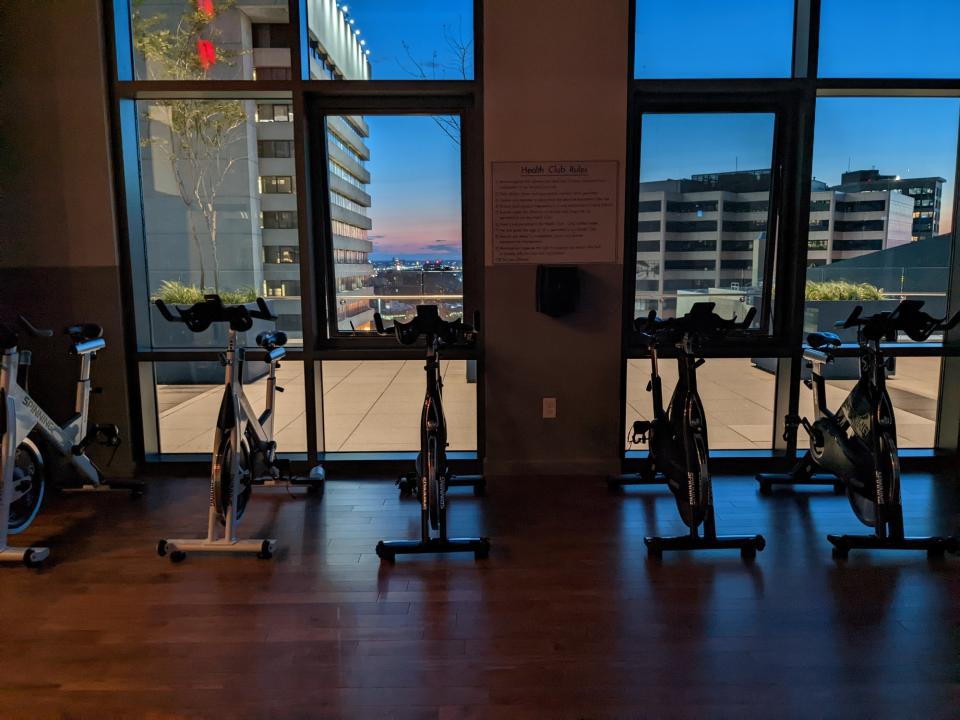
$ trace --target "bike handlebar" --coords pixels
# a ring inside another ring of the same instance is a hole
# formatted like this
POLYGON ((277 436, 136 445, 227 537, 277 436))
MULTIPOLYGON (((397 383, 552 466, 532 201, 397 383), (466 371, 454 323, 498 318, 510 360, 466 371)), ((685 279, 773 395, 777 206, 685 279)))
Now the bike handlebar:
POLYGON ((835 326, 846 329, 854 327, 861 328, 864 339, 878 341, 885 337, 892 341, 896 340, 897 331, 902 331, 912 340, 916 342, 926 341, 933 332, 940 330, 947 331, 960 324, 960 311, 951 317, 935 318, 921 310, 924 300, 903 300, 891 311, 882 312, 862 318, 863 306, 856 306, 846 320, 837 322, 835 326))
POLYGON ((635 319, 634 326, 641 334, 641 341, 648 346, 655 343, 660 337, 676 338, 687 334, 703 337, 721 337, 733 331, 744 330, 750 326, 757 312, 757 307, 751 307, 743 320, 738 322, 735 315, 729 319, 722 318, 713 311, 715 306, 715 302, 699 302, 694 304, 686 315, 680 317, 663 319, 658 317, 653 309, 647 317, 635 319))
POLYGON ((474 325, 465 324, 461 319, 450 321, 443 320, 439 315, 438 305, 418 305, 415 318, 405 323, 395 320, 392 326, 385 327, 380 313, 375 313, 374 318, 377 334, 384 335, 394 333, 401 344, 408 345, 414 344, 421 335, 438 338, 444 345, 457 345, 468 346, 474 344, 479 327, 479 312, 474 312, 474 325))
POLYGON ((170 309, 162 299, 156 299, 154 303, 163 317, 170 322, 182 322, 193 332, 203 332, 214 322, 228 322, 233 330, 242 332, 251 329, 254 319, 277 320, 262 297, 256 297, 257 309, 253 310, 242 304, 232 305, 224 305, 218 294, 204 295, 204 300, 189 307, 173 306, 177 314, 173 314, 170 309))
POLYGON ((54 332, 50 329, 39 329, 34 326, 22 315, 18 315, 18 319, 20 323, 27 331, 30 336, 41 338, 48 338, 53 336, 54 332))

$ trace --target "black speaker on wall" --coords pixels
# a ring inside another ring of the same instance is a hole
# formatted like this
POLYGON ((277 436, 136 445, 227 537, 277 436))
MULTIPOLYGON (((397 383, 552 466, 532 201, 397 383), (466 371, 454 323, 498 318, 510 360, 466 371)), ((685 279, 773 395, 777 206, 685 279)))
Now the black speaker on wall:
POLYGON ((579 301, 580 289, 579 267, 567 265, 552 266, 538 265, 537 270, 536 293, 536 311, 554 317, 558 317, 575 312, 579 301))

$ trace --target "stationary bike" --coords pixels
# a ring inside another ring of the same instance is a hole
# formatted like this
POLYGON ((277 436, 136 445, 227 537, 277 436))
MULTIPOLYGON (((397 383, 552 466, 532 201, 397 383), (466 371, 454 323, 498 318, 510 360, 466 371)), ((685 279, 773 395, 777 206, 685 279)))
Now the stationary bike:
POLYGON ((700 355, 705 342, 748 328, 757 310, 752 307, 742 322, 721 318, 714 312, 715 302, 697 302, 684 317, 660 320, 653 310, 647 318, 637 318, 634 326, 649 349, 651 360, 651 379, 647 389, 652 393, 653 420, 634 422, 633 435, 638 441, 648 443, 649 455, 641 477, 654 479, 661 473, 674 496, 682 520, 689 529, 689 534, 675 537, 649 537, 644 540, 650 557, 659 558, 665 550, 738 549, 742 557, 750 561, 766 546, 762 535, 720 536, 716 534, 712 484, 708 466, 709 452, 706 415, 697 388, 696 369, 706 362, 700 355), (658 370, 658 349, 670 346, 677 349, 678 381, 668 407, 664 410, 661 380, 658 370), (698 533, 702 524, 703 536, 698 533))
POLYGON ((96 466, 84 452, 95 442, 115 449, 121 444, 117 425, 98 424, 88 428, 91 363, 97 352, 105 348, 101 327, 92 323, 68 327, 65 331, 72 341, 72 352, 80 358, 80 375, 77 385, 75 415, 62 427, 50 418, 28 392, 31 352, 18 350, 18 329, 35 338, 51 338, 54 332, 36 328, 20 315, 15 324, 0 324, 0 351, 3 355, 0 370, 0 435, 2 442, 0 453, 0 562, 22 562, 29 567, 39 565, 49 556, 49 549, 44 547, 12 547, 7 545, 8 537, 24 531, 38 514, 46 492, 49 466, 54 465, 62 483, 64 475, 71 474, 78 478, 82 488, 103 488, 130 489, 135 495, 143 492, 140 482, 106 481, 96 466))
POLYGON ((487 558, 490 548, 489 538, 447 538, 447 489, 450 479, 446 456, 447 439, 445 418, 442 406, 442 387, 439 350, 443 347, 455 346, 468 347, 475 343, 477 330, 459 320, 447 321, 441 320, 437 305, 418 305, 415 318, 408 323, 396 322, 389 328, 385 328, 379 312, 374 317, 377 330, 380 334, 394 333, 401 344, 412 345, 423 335, 426 348, 426 391, 421 417, 421 441, 417 464, 418 494, 421 505, 421 541, 380 541, 376 547, 376 553, 382 559, 393 562, 397 554, 473 552, 476 559, 487 558), (439 532, 437 537, 431 536, 431 529, 439 532))
POLYGON ((215 432, 208 517, 207 537, 203 539, 166 539, 158 541, 157 552, 161 557, 169 554, 173 562, 182 562, 188 550, 233 553, 254 553, 261 559, 271 559, 276 543, 275 539, 238 540, 235 528, 243 515, 255 484, 306 484, 310 493, 321 493, 325 482, 321 467, 314 468, 307 479, 291 477, 288 463, 282 465, 276 454, 276 443, 273 437, 275 392, 284 390, 276 385, 276 370, 285 354, 286 334, 281 331, 266 331, 258 334, 256 342, 266 353, 264 360, 268 365, 265 411, 257 416, 243 390, 242 367, 245 360, 245 348, 238 347, 237 333, 250 330, 254 319, 276 320, 263 298, 257 298, 258 309, 252 310, 243 305, 225 306, 218 295, 205 295, 204 301, 187 308, 174 306, 175 316, 160 298, 155 303, 162 315, 170 322, 183 322, 192 332, 202 332, 215 322, 227 322, 229 326, 227 350, 220 357, 225 369, 225 385, 215 432), (224 526, 221 536, 217 529, 218 524, 224 526))
POLYGON ((773 484, 842 484, 854 513, 863 524, 874 529, 874 535, 828 535, 835 559, 847 559, 850 549, 887 549, 926 550, 930 557, 942 557, 946 551, 955 551, 960 543, 956 537, 904 537, 904 530, 894 408, 886 387, 886 366, 881 340, 896 341, 900 331, 916 342, 923 342, 936 330, 948 330, 960 323, 960 312, 949 319, 936 319, 921 310, 924 301, 904 300, 892 311, 861 318, 862 306, 857 306, 846 320, 837 325, 843 328, 857 328, 860 365, 860 378, 836 413, 827 408, 823 365, 835 359, 834 349, 841 345, 841 339, 833 332, 816 332, 807 336, 809 347, 802 355, 812 369, 811 379, 805 382, 813 390, 815 419, 811 424, 805 417, 798 421, 810 436, 810 448, 789 474, 759 474, 761 493, 768 494, 773 484), (815 475, 819 470, 828 473, 827 477, 815 475))

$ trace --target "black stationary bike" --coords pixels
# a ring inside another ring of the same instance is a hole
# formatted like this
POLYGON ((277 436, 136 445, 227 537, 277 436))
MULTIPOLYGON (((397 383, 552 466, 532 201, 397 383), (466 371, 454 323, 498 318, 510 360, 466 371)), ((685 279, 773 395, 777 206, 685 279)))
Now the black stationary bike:
POLYGON ((812 425, 806 418, 793 419, 792 426, 802 425, 810 437, 810 448, 789 474, 758 474, 761 493, 768 494, 774 484, 842 484, 857 519, 875 531, 873 535, 828 535, 836 559, 846 559, 851 548, 926 550, 931 558, 958 549, 958 538, 904 536, 899 467, 894 409, 886 387, 885 357, 880 344, 882 340, 896 341, 900 331, 916 342, 926 341, 933 332, 948 330, 960 323, 960 312, 949 319, 936 319, 921 310, 924 301, 904 300, 892 311, 861 318, 862 307, 857 306, 846 320, 836 325, 843 328, 857 328, 860 365, 860 378, 836 414, 827 409, 823 366, 834 359, 834 349, 842 344, 836 333, 814 332, 807 337, 809 348, 802 354, 812 370, 811 379, 804 382, 813 390, 815 419, 812 425), (817 475, 820 470, 830 475, 817 475))
MULTIPOLYGON (((447 466, 446 449, 447 444, 446 423, 442 405, 442 386, 439 351, 443 347, 457 346, 468 347, 475 343, 477 330, 459 320, 447 321, 441 320, 437 305, 418 305, 415 318, 408 323, 396 322, 389 328, 384 328, 380 313, 374 315, 377 331, 381 334, 394 333, 401 344, 412 345, 423 335, 426 342, 426 392, 421 416, 420 449, 417 459, 417 495, 421 504, 421 541, 380 541, 376 548, 377 555, 382 559, 392 562, 397 554, 461 552, 473 552, 477 559, 487 558, 491 545, 487 538, 447 538, 447 488, 451 483, 451 475, 447 466), (437 537, 431 536, 431 530, 440 532, 437 537)), ((460 484, 473 484, 482 487, 483 479, 478 477, 462 478, 460 484)), ((402 484, 408 476, 402 476, 402 484)))
POLYGON ((700 355, 704 342, 721 338, 749 327, 756 312, 752 307, 743 322, 719 317, 714 311, 715 302, 697 302, 684 317, 660 320, 652 310, 648 318, 637 318, 635 325, 650 353, 652 369, 648 391, 652 392, 653 421, 635 421, 632 434, 635 442, 648 442, 649 456, 640 477, 655 478, 662 474, 674 496, 683 522, 690 529, 688 535, 673 537, 649 537, 644 540, 650 557, 659 558, 665 550, 740 549, 741 557, 750 560, 766 547, 762 535, 716 536, 711 475, 708 466, 709 451, 706 415, 698 393, 696 371, 705 361, 700 355), (668 408, 664 410, 661 380, 658 370, 658 348, 672 346, 677 349, 678 381, 668 408), (698 533, 702 524, 703 536, 698 533))

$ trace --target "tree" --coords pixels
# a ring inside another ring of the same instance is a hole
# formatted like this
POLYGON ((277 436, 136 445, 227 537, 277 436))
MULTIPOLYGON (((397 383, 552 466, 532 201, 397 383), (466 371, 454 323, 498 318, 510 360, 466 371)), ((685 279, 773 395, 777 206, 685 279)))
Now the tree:
MULTIPOLYGON (((232 168, 246 157, 245 131, 247 116, 241 100, 165 100, 152 103, 144 114, 144 119, 161 131, 146 133, 141 145, 154 147, 168 161, 180 198, 187 209, 188 233, 200 258, 200 289, 207 289, 207 262, 201 235, 202 228, 209 241, 214 291, 220 292, 217 197, 232 168)), ((187 80, 204 79, 212 66, 218 63, 229 64, 234 54, 215 45, 220 33, 213 23, 216 15, 234 5, 232 0, 218 3, 219 11, 212 0, 191 0, 191 5, 181 16, 175 27, 169 28, 163 15, 144 16, 141 10, 143 0, 135 2, 132 20, 135 50, 144 57, 148 79, 187 80)))
MULTIPOLYGON (((406 55, 406 61, 397 61, 401 68, 408 74, 417 79, 426 80, 447 79, 450 75, 462 80, 468 80, 470 75, 472 54, 472 40, 468 41, 463 40, 462 27, 459 23, 455 34, 449 25, 443 24, 442 31, 444 42, 447 47, 448 58, 441 60, 439 51, 433 50, 430 60, 416 60, 409 44, 402 40, 401 44, 406 55)), ((461 142, 461 126, 459 114, 451 116, 431 116, 435 123, 458 146, 461 142)))

